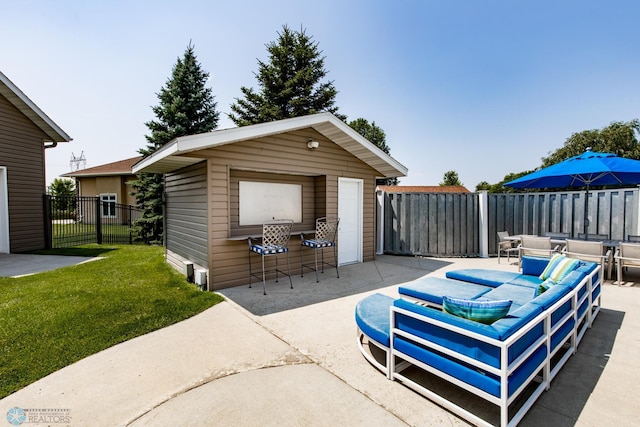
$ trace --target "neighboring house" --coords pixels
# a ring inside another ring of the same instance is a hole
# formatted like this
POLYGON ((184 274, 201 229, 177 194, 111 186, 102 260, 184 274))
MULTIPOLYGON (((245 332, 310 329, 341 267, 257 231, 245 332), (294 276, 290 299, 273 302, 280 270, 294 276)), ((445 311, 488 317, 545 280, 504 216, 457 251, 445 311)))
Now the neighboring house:
POLYGON ((20 252, 45 248, 46 244, 43 197, 46 191, 45 164, 45 149, 53 148, 60 142, 68 142, 72 139, 0 71, 0 253, 20 252))
MULTIPOLYGON (((209 289, 219 289, 248 283, 248 252, 247 237, 261 234, 263 221, 274 217, 294 219, 294 234, 314 229, 316 217, 339 216, 338 255, 340 265, 373 260, 375 255, 375 240, 376 178, 406 177, 406 168, 330 113, 312 115, 177 138, 135 166, 133 173, 146 172, 164 173, 166 181, 165 233, 167 262, 180 270, 185 260, 192 261, 196 267, 208 271, 209 289)), ((299 272, 299 238, 292 235, 290 246, 291 273, 299 272)))
POLYGON ((383 191, 389 193, 471 193, 468 189, 463 186, 395 186, 382 185, 378 186, 378 191, 383 191))
POLYGON ((129 205, 136 205, 136 198, 131 194, 133 189, 130 183, 138 178, 132 172, 133 165, 141 160, 143 156, 139 156, 131 158, 80 170, 64 174, 61 176, 75 179, 77 192, 78 196, 99 197, 104 202, 110 202, 129 205))

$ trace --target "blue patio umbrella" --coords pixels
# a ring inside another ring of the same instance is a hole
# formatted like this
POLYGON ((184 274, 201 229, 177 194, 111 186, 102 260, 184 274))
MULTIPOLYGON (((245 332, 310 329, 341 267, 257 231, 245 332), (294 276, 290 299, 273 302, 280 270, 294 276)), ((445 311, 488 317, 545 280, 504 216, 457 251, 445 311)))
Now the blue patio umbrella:
POLYGON ((593 152, 588 148, 584 153, 570 158, 558 163, 534 172, 504 184, 506 186, 522 189, 557 188, 586 187, 584 234, 588 234, 588 203, 589 190, 590 186, 613 185, 631 185, 640 183, 640 161, 619 157, 616 154, 593 152))

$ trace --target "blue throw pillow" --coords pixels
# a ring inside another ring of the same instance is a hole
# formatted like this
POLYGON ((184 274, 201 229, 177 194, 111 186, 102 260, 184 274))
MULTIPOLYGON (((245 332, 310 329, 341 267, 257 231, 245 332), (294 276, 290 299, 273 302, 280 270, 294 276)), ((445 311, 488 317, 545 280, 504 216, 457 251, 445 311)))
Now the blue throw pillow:
POLYGON ((580 266, 580 260, 576 259, 568 258, 566 256, 559 254, 554 254, 545 269, 539 277, 542 281, 550 279, 555 283, 559 282, 572 271, 580 266))
POLYGON ((556 283, 551 279, 547 279, 536 288, 535 297, 539 296, 551 287, 556 285, 556 283))
POLYGON ((459 299, 447 296, 443 296, 443 310, 448 313, 460 317, 485 324, 489 324, 507 315, 512 304, 512 300, 483 301, 459 299))

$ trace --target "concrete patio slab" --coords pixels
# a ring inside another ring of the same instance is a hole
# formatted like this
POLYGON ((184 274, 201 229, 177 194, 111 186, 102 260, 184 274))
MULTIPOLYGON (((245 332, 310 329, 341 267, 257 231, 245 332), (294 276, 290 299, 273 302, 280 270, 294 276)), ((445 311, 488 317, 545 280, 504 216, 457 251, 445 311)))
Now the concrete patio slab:
POLYGON ((363 394, 355 393, 351 387, 315 364, 283 366, 236 374, 209 383, 178 396, 131 424, 136 427, 166 425, 167 420, 177 418, 176 425, 181 425, 182 414, 188 414, 188 425, 199 426, 217 425, 270 426, 276 427, 287 426, 339 426, 376 425, 392 427, 397 426, 407 426, 404 422, 374 403, 363 394))
POLYGON ((50 255, 18 254, 0 254, 0 277, 17 277, 39 273, 94 260, 99 258, 94 257, 72 256, 50 255))
MULTIPOLYGON (((443 277, 447 270, 462 268, 490 268, 516 271, 516 265, 498 264, 496 259, 439 259, 381 256, 374 262, 341 267, 339 280, 335 276, 335 270, 325 270, 317 284, 314 273, 294 278, 294 289, 285 281, 267 283, 267 295, 262 295, 262 285, 242 286, 221 291, 227 301, 183 322, 113 347, 61 370, 1 400, 0 413, 6 414, 10 408, 69 408, 72 426, 152 425, 157 426, 224 425, 245 426, 394 425, 465 426, 466 422, 398 383, 390 381, 366 361, 357 349, 354 307, 365 296, 375 292, 396 296, 398 284, 428 275, 443 277)), ((574 355, 519 425, 526 426, 559 426, 636 425, 640 406, 636 397, 640 391, 640 361, 637 356, 640 343, 637 327, 640 321, 640 288, 628 281, 625 286, 606 284, 603 288, 603 309, 574 355)), ((470 401, 480 412, 489 410, 487 403, 470 401)))

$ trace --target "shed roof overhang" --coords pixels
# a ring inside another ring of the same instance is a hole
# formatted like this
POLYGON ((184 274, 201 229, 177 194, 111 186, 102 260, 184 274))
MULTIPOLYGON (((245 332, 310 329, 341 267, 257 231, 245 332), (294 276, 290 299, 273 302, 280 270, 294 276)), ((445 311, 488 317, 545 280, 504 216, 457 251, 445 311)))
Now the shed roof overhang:
POLYGON ((32 101, 0 71, 0 94, 4 97, 47 135, 50 142, 70 142, 72 139, 32 101))
POLYGON ((193 156, 196 151, 247 140, 275 135, 307 128, 312 128, 339 146, 377 171, 380 177, 402 177, 407 175, 408 169, 376 146, 331 113, 319 113, 310 115, 241 127, 221 130, 176 138, 150 156, 142 160, 133 167, 133 172, 166 173, 201 162, 204 158, 193 156))

